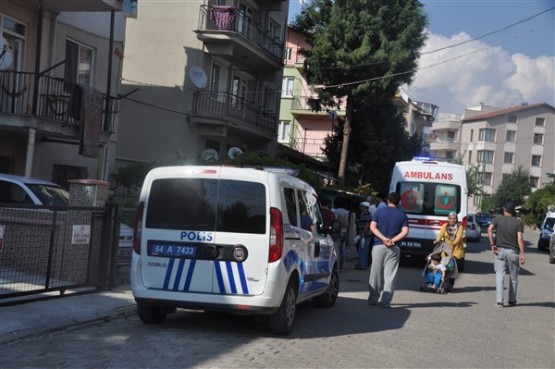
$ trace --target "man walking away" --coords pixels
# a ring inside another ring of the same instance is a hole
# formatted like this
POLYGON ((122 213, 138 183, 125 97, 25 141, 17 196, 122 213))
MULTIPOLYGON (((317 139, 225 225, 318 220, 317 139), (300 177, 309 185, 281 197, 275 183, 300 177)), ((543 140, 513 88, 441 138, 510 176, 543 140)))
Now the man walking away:
POLYGON ((400 248, 395 244, 407 236, 409 232, 408 219, 404 212, 396 208, 400 198, 399 194, 392 192, 388 197, 387 207, 383 208, 377 210, 370 224, 370 228, 375 238, 375 242, 372 252, 372 262, 369 281, 369 296, 368 300, 371 305, 376 305, 381 293, 381 299, 380 303, 383 308, 389 308, 393 297, 398 269, 400 260, 400 248))
POLYGON ((496 273, 496 305, 503 308, 504 280, 507 268, 510 276, 509 293, 508 300, 509 306, 515 306, 517 302, 516 298, 517 292, 518 276, 520 265, 525 263, 525 247, 523 237, 523 226, 520 220, 514 216, 515 212, 515 205, 511 202, 507 202, 503 208, 503 215, 496 216, 488 228, 488 235, 494 258, 494 269, 496 273), (495 229, 496 235, 495 240, 493 233, 495 229))

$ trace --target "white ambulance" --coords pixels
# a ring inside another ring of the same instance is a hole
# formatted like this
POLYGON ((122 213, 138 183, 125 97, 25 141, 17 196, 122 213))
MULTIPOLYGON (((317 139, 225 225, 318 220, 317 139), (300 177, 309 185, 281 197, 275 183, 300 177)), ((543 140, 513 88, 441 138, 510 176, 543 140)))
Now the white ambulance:
POLYGON ((221 310, 234 313, 267 315, 270 328, 276 334, 287 334, 292 330, 298 303, 312 299, 318 306, 331 307, 335 303, 339 288, 336 253, 332 237, 322 229, 322 214, 317 194, 311 186, 294 176, 267 170, 212 166, 182 166, 152 169, 146 177, 141 191, 134 237, 134 251, 131 263, 131 288, 137 303, 139 316, 144 323, 162 323, 168 313, 180 308, 203 310, 221 310))
MULTIPOLYGON (((400 194, 401 200, 400 208, 406 213, 409 219, 409 235, 400 244, 402 254, 407 255, 425 256, 432 252, 434 247, 433 242, 440 230, 442 225, 446 223, 448 214, 452 212, 456 213, 459 221, 466 230, 467 222, 467 202, 468 194, 465 168, 461 165, 426 159, 415 159, 411 161, 397 162, 394 167, 390 185, 390 192, 396 192, 400 194)), ((461 266, 465 260, 461 260, 461 266)))

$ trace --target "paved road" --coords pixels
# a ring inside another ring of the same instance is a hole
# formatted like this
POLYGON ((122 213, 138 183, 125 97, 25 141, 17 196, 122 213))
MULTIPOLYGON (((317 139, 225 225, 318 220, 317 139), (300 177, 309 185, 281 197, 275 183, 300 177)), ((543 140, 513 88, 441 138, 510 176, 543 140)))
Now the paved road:
POLYGON ((485 239, 479 244, 469 243, 466 270, 458 279, 455 292, 445 295, 419 292, 421 265, 402 264, 398 286, 391 309, 387 310, 366 304, 368 272, 350 270, 341 274, 341 292, 335 308, 319 309, 309 305, 299 307, 295 330, 289 337, 277 337, 270 335, 262 319, 201 312, 181 311, 168 317, 163 325, 143 325, 133 313, 113 320, 16 341, 0 346, 0 365, 3 369, 16 368, 357 368, 555 368, 555 267, 548 263, 548 254, 536 250, 537 232, 525 232, 528 245, 528 260, 520 274, 518 297, 519 305, 511 308, 495 308, 495 279, 490 252, 485 239))

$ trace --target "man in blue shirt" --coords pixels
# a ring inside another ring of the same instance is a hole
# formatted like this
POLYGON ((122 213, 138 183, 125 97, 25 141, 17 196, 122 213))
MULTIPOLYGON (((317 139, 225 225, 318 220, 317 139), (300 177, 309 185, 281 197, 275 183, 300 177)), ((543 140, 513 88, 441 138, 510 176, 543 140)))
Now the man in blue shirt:
POLYGON ((397 208, 400 198, 399 194, 392 192, 388 197, 387 206, 377 210, 370 224, 370 229, 375 237, 375 241, 372 252, 372 262, 369 281, 369 296, 368 300, 371 305, 376 305, 381 295, 381 299, 380 303, 383 308, 389 308, 393 297, 398 269, 400 260, 400 248, 395 244, 407 236, 409 232, 408 219, 404 212, 397 208))

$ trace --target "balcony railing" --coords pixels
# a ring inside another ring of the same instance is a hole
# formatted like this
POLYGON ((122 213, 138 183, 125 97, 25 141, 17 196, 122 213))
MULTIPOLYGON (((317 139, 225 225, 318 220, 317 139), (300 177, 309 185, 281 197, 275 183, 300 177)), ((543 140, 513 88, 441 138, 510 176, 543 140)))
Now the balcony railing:
POLYGON ((200 5, 200 14, 198 28, 199 31, 219 31, 233 34, 246 39, 274 57, 277 62, 281 63, 284 56, 284 43, 262 27, 262 26, 244 13, 232 6, 200 5))
MULTIPOLYGON (((39 76, 37 85, 35 86, 35 73, 8 71, 0 71, 0 114, 8 114, 30 116, 35 116, 59 122, 65 125, 80 127, 83 120, 83 88, 77 84, 71 83, 61 79, 43 75, 39 76), (35 87, 37 90, 37 102, 36 111, 33 110, 33 102, 35 87)), ((116 108, 116 100, 112 100, 110 104, 110 117, 108 125, 103 119, 103 131, 113 132, 113 121, 116 108)), ((103 110, 105 107, 105 96, 103 96, 103 110)))
MULTIPOLYGON (((291 104, 291 109, 293 110, 304 111, 305 113, 318 114, 328 114, 326 108, 319 112, 316 112, 311 108, 307 102, 308 98, 310 97, 302 96, 295 96, 292 101, 291 104)), ((345 115, 345 110, 343 109, 333 108, 334 111, 336 111, 337 115, 345 115)))
POLYGON ((230 93, 224 92, 213 93, 207 92, 197 92, 194 94, 193 109, 193 114, 207 118, 225 120, 231 118, 249 125, 254 126, 272 132, 276 131, 277 118, 274 112, 268 111, 257 105, 244 99, 230 93))

